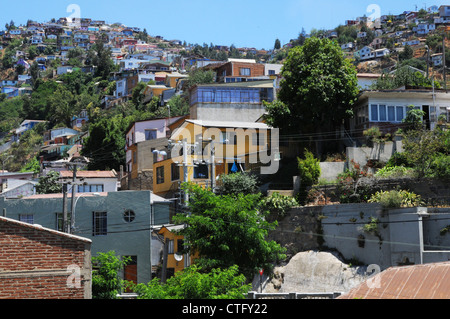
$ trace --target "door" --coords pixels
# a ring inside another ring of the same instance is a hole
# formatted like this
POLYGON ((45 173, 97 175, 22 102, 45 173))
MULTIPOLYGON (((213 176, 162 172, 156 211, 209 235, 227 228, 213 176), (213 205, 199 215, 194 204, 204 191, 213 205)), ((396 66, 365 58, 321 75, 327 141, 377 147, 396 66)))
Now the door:
MULTIPOLYGON (((124 267, 124 280, 133 282, 133 283, 137 284, 137 256, 126 256, 131 258, 130 262, 124 267)), ((126 291, 129 292, 131 291, 126 291)))

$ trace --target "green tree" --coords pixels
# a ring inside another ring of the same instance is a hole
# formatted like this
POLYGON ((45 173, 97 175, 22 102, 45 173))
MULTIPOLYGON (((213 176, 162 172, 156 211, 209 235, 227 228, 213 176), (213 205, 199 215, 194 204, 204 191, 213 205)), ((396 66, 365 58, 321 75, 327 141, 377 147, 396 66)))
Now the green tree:
POLYGON ((129 258, 120 259, 113 250, 106 253, 99 253, 94 257, 92 259, 93 263, 92 282, 92 295, 93 299, 117 299, 116 295, 118 294, 125 285, 125 282, 119 276, 119 271, 123 269, 129 262, 129 258))
MULTIPOLYGON (((371 89, 376 90, 389 90, 396 89, 403 86, 416 86, 431 87, 433 83, 430 79, 428 79, 420 72, 412 69, 408 67, 407 61, 412 61, 410 60, 405 60, 403 65, 397 69, 396 69, 394 73, 384 73, 371 85, 371 89)), ((434 81, 435 88, 440 88, 439 82, 434 81)))
POLYGON ((189 73, 189 76, 185 83, 185 88, 187 92, 191 87, 192 87, 198 84, 204 84, 213 83, 214 79, 214 73, 212 70, 194 69, 189 73))
POLYGON ((129 117, 123 117, 120 113, 111 118, 102 117, 95 123, 91 123, 89 130, 89 137, 86 138, 82 154, 91 159, 87 167, 91 170, 108 170, 112 169, 119 170, 121 165, 125 162, 125 150, 126 142, 125 137, 126 131, 131 121, 129 117))
POLYGON ((158 278, 154 278, 148 285, 140 284, 131 288, 139 295, 138 299, 244 299, 246 294, 251 288, 251 284, 243 284, 245 281, 245 277, 239 273, 237 265, 224 269, 213 269, 209 272, 204 272, 196 265, 192 265, 167 280, 165 284, 161 284, 158 278))
POLYGON ((36 184, 36 192, 39 194, 46 194, 61 193, 62 191, 62 184, 58 183, 60 176, 58 172, 54 171, 49 171, 46 176, 41 176, 39 179, 38 184, 36 184))
POLYGON ((71 127, 72 116, 76 114, 77 112, 74 107, 75 103, 75 99, 72 93, 68 90, 61 84, 56 90, 53 95, 49 97, 49 101, 51 113, 50 117, 48 119, 54 124, 59 123, 63 123, 66 127, 71 127))
POLYGON ((407 45, 406 44, 403 51, 399 53, 399 60, 401 61, 408 60, 413 58, 414 51, 411 46, 407 45))
POLYGON ((275 50, 279 50, 281 47, 281 43, 279 39, 276 39, 275 41, 274 48, 275 50))
POLYGON ((96 77, 100 77, 104 80, 108 80, 110 73, 115 70, 114 62, 111 58, 111 49, 105 47, 103 40, 100 37, 95 43, 93 50, 94 55, 92 59, 92 65, 96 66, 95 75, 96 77))
POLYGON ((30 48, 29 46, 28 53, 28 58, 32 60, 34 60, 39 54, 39 52, 36 46, 31 46, 30 48))
POLYGON ((258 186, 258 180, 256 176, 251 174, 238 172, 233 174, 224 174, 220 176, 218 183, 218 191, 220 194, 227 195, 252 194, 257 193, 259 189, 258 186))
POLYGON ((251 279, 261 267, 269 272, 273 269, 273 264, 285 258, 284 250, 277 242, 266 240, 269 231, 275 229, 276 223, 269 223, 266 218, 270 212, 259 210, 261 194, 254 194, 233 196, 229 195, 218 195, 197 185, 184 183, 182 187, 190 195, 189 208, 189 215, 177 214, 174 218, 175 224, 183 224, 187 226, 179 233, 185 237, 188 251, 198 253, 199 257, 195 263, 207 271, 214 268, 226 268, 237 265, 246 278, 251 279))
POLYGON ((280 90, 278 96, 281 103, 276 103, 274 107, 268 109, 268 117, 270 122, 282 132, 289 133, 307 133, 327 131, 332 131, 339 127, 344 119, 349 118, 352 114, 352 107, 356 100, 359 93, 355 67, 345 57, 339 45, 328 39, 308 38, 303 46, 295 47, 290 50, 281 72, 283 79, 280 84, 280 90), (276 106, 280 106, 282 110, 278 110, 276 106))
POLYGON ((441 137, 441 135, 438 130, 431 131, 423 129, 413 129, 404 134, 403 143, 403 149, 409 163, 411 163, 419 178, 425 177, 429 175, 433 175, 432 169, 433 163, 439 150, 443 148, 441 137))

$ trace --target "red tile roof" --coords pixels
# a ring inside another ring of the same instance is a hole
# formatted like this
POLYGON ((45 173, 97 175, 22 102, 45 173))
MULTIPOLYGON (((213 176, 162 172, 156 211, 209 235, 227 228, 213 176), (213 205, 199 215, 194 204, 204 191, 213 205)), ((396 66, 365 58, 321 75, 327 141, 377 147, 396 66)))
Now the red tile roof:
MULTIPOLYGON (((77 178, 117 178, 115 171, 77 171, 77 175, 76 173, 77 178)), ((59 175, 63 178, 72 178, 73 176, 73 172, 71 171, 61 171, 59 175)))
POLYGON ((372 277, 367 281, 354 288, 347 293, 340 296, 338 299, 450 299, 450 260, 449 262, 435 263, 390 268, 372 277))

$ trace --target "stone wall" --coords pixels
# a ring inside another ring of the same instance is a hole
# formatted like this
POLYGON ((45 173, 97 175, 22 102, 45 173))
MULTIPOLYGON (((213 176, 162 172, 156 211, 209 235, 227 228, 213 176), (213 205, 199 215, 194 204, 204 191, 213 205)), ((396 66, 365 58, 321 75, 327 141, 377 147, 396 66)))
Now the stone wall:
POLYGON ((344 261, 354 263, 360 263, 365 265, 376 264, 382 269, 403 264, 418 264, 426 262, 446 261, 450 259, 450 231, 443 235, 439 232, 450 225, 450 208, 404 208, 387 210, 378 204, 347 204, 343 205, 333 205, 295 208, 288 212, 285 217, 279 220, 277 229, 269 234, 271 238, 287 249, 288 260, 299 252, 314 250, 337 251, 344 261), (364 228, 375 218, 378 222, 370 233, 364 228))

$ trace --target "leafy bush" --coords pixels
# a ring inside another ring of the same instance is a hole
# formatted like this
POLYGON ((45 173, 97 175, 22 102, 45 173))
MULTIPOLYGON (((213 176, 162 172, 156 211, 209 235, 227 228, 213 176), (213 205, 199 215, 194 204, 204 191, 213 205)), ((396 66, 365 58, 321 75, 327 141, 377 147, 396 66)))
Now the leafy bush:
POLYGON ((173 277, 169 278, 165 284, 160 283, 158 278, 154 278, 148 285, 143 284, 139 284, 131 288, 139 294, 139 299, 244 299, 246 294, 251 288, 251 284, 242 284, 247 280, 244 276, 238 272, 238 267, 235 265, 225 269, 212 269, 211 272, 202 272, 200 268, 195 265, 176 273, 173 277))
POLYGON ((408 177, 412 177, 416 174, 415 173, 414 169, 405 167, 403 166, 386 166, 376 172, 375 177, 382 178, 393 178, 408 177))
POLYGON ((281 195, 275 191, 271 196, 264 198, 261 202, 263 208, 269 210, 271 213, 276 214, 277 217, 284 217, 287 211, 298 204, 296 200, 293 197, 281 195))
POLYGON ((92 275, 92 291, 93 299, 117 299, 116 295, 121 291, 125 284, 124 280, 120 279, 119 273, 130 260, 129 257, 122 259, 116 256, 115 251, 110 251, 106 253, 98 253, 98 255, 92 258, 92 261, 95 266, 92 275))
POLYGON ((298 164, 298 169, 301 183, 300 186, 299 195, 298 193, 299 202, 305 202, 307 194, 307 188, 312 186, 317 183, 319 179, 321 174, 320 163, 319 159, 314 158, 314 155, 309 151, 305 149, 304 154, 304 159, 297 158, 298 164))
POLYGON ((258 190, 258 178, 254 175, 247 173, 239 173, 241 172, 227 175, 224 174, 220 176, 218 183, 218 191, 220 194, 227 195, 250 194, 255 194, 258 190))
POLYGON ((430 177, 442 178, 446 179, 450 178, 450 156, 443 154, 437 154, 434 158, 433 163, 432 161, 431 168, 430 177))
POLYGON ((318 180, 321 174, 320 163, 319 159, 314 158, 314 155, 309 151, 305 149, 304 155, 304 159, 298 158, 298 167, 302 185, 306 185, 311 186, 318 182, 318 180))
POLYGON ((410 162, 409 164, 408 158, 405 153, 403 153, 395 152, 391 158, 390 158, 386 164, 386 167, 403 166, 407 167, 411 167, 410 162))
POLYGON ((371 203, 380 203, 384 207, 388 208, 411 207, 417 207, 423 204, 422 199, 421 201, 421 196, 414 193, 403 190, 398 191, 396 190, 392 190, 390 191, 381 191, 376 193, 372 195, 368 202, 371 203))

